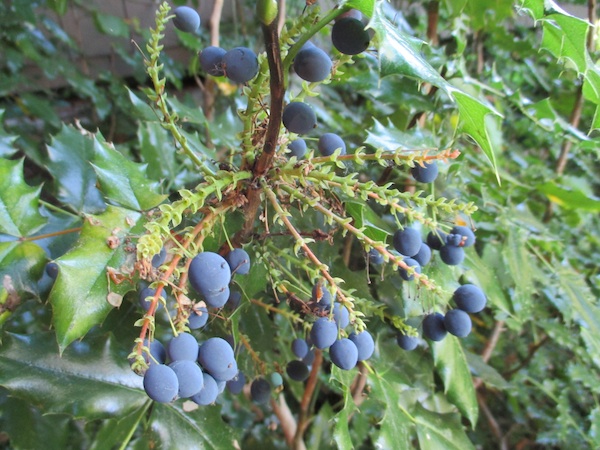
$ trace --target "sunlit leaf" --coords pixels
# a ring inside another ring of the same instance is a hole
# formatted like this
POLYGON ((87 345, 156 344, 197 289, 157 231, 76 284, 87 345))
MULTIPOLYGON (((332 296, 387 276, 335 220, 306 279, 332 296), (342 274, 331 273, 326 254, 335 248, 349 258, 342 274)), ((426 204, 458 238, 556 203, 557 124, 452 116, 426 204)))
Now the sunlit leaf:
POLYGON ((551 201, 566 209, 577 209, 590 212, 596 212, 600 211, 600 198, 587 194, 582 191, 571 188, 562 187, 550 181, 537 186, 538 190, 546 195, 549 199, 551 201))
POLYGON ((77 243, 72 250, 56 260, 59 267, 59 274, 49 298, 54 310, 53 319, 61 352, 73 341, 85 335, 93 326, 101 323, 112 308, 106 299, 110 291, 123 294, 132 288, 131 283, 125 282, 119 284, 109 283, 107 268, 120 269, 127 261, 132 264, 135 253, 127 252, 124 248, 124 241, 133 228, 142 217, 140 213, 116 207, 109 206, 103 214, 89 217, 84 225, 77 243))

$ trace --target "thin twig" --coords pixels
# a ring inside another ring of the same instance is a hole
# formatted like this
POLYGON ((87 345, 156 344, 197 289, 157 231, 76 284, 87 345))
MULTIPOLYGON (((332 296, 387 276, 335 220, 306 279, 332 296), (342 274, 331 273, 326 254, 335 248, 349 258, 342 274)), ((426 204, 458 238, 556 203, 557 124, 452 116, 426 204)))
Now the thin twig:
POLYGON ((477 397, 478 404, 480 408, 487 420, 491 430, 493 434, 496 438, 499 443, 499 450, 509 450, 505 439, 503 439, 503 434, 501 429, 497 421, 493 415, 486 402, 482 394, 478 392, 477 397))
POLYGON ((306 384, 303 396, 301 400, 299 415, 297 423, 298 425, 296 433, 294 437, 293 450, 301 450, 305 448, 303 440, 303 435, 308 425, 309 419, 309 409, 311 402, 311 400, 318 382, 318 375, 323 360, 322 351, 316 348, 315 353, 315 358, 313 362, 312 369, 306 384))

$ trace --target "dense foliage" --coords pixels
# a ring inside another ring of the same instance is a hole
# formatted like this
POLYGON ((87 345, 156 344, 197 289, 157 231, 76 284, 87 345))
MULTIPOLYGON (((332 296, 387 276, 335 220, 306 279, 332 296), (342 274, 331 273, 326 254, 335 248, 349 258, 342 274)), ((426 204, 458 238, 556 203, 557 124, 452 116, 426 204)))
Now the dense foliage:
POLYGON ((3 448, 263 448, 430 448, 600 448, 600 322, 598 136, 600 125, 600 72, 597 62, 594 1, 587 21, 569 14, 550 0, 389 2, 370 0, 327 2, 236 1, 236 15, 209 31, 196 15, 197 4, 156 5, 152 24, 113 16, 77 0, 11 1, 0 4, 0 176, 0 428, 3 448), (91 76, 82 42, 59 26, 73 12, 90 19, 130 75, 121 78, 107 70, 91 76), (164 46, 164 38, 175 35, 188 60, 175 59, 164 46), (132 37, 137 46, 121 45, 132 37))

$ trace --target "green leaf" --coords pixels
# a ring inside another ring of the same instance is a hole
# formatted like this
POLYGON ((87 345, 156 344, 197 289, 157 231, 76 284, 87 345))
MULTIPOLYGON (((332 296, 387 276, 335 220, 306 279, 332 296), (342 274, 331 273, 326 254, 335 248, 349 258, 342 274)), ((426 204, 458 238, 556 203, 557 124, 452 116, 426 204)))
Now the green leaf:
POLYGON ((498 180, 499 178, 494 150, 493 130, 499 126, 494 122, 500 115, 490 107, 475 98, 453 86, 444 79, 421 55, 420 48, 424 43, 401 32, 386 19, 381 6, 375 10, 375 16, 370 25, 376 31, 379 38, 379 48, 380 74, 382 78, 387 76, 396 74, 413 78, 419 81, 427 82, 440 88, 455 100, 459 109, 460 119, 459 126, 461 130, 471 136, 481 148, 490 162, 498 180), (488 114, 496 117, 495 119, 487 118, 488 114))
POLYGON ((421 450, 476 450, 472 443, 468 438, 460 422, 459 417, 455 414, 441 414, 432 412, 417 403, 413 414, 416 420, 417 430, 417 434, 421 450))
POLYGON ((0 429, 7 433, 10 439, 11 448, 20 449, 37 449, 44 448, 51 449, 68 448, 68 438, 71 431, 68 426, 68 417, 56 415, 43 415, 39 410, 29 403, 13 396, 7 396, 0 400, 0 410, 11 412, 0 416, 0 429))
POLYGON ((362 202, 350 199, 345 199, 344 201, 346 208, 346 212, 355 220, 355 227, 360 228, 365 227, 365 235, 374 240, 384 242, 386 241, 389 235, 393 234, 389 228, 389 225, 377 214, 372 210, 370 206, 362 202))
POLYGON ((509 388, 509 384, 498 371, 489 365, 477 354, 465 351, 467 361, 473 375, 479 378, 488 386, 498 389, 505 390, 509 388))
POLYGON ((521 228, 510 225, 506 222, 507 237, 506 241, 502 247, 502 256, 511 278, 514 283, 514 292, 511 298, 514 312, 525 320, 530 317, 533 311, 532 298, 536 290, 534 285, 535 277, 535 264, 533 264, 532 257, 527 248, 525 230, 521 228))
POLYGON ((559 61, 568 62, 579 73, 584 73, 587 68, 587 59, 586 39, 588 28, 588 23, 584 20, 578 18, 564 13, 553 13, 545 16, 543 20, 543 30, 542 47, 551 52, 559 61))
POLYGON ((375 0, 348 0, 343 3, 344 5, 360 11, 367 17, 372 17, 374 12, 375 4, 375 0))
POLYGON ((97 213, 103 210, 106 206, 101 194, 96 187, 96 175, 90 163, 94 158, 94 142, 89 138, 70 126, 63 126, 61 132, 53 137, 51 144, 47 146, 49 157, 47 168, 53 177, 57 188, 57 197, 59 201, 72 207, 75 212, 97 213))
POLYGON ((126 88, 128 93, 129 99, 133 107, 139 118, 145 121, 152 122, 158 122, 159 119, 156 112, 149 106, 147 102, 143 100, 139 97, 132 91, 128 88, 126 88))
POLYGON ((459 111, 459 128, 464 132, 471 136, 481 148, 488 159, 495 173, 498 182, 500 182, 494 148, 495 146, 492 137, 492 131, 498 128, 497 119, 502 116, 489 107, 485 105, 473 97, 463 92, 455 91, 451 94, 456 101, 459 111))
POLYGON ((0 157, 5 157, 13 155, 17 150, 13 143, 17 140, 18 136, 9 135, 1 125, 4 120, 4 110, 0 108, 0 157))
POLYGON ((93 16, 95 23, 97 27, 101 32, 110 36, 126 38, 129 38, 129 28, 127 24, 123 18, 117 16, 106 14, 96 11, 93 16))
POLYGON ((407 406, 401 394, 407 387, 402 379, 398 380, 392 368, 390 372, 379 374, 371 378, 370 382, 372 386, 372 395, 376 398, 380 399, 386 408, 383 418, 379 425, 379 434, 376 442, 379 448, 391 449, 394 448, 410 448, 411 434, 413 427, 413 419, 405 408, 407 406))
POLYGON ((100 136, 94 137, 95 156, 93 164, 102 190, 109 200, 127 208, 139 211, 145 211, 157 206, 165 199, 165 195, 158 194, 158 183, 150 183, 145 174, 145 166, 137 164, 124 157, 121 153, 114 149, 100 136))
POLYGON ((419 81, 424 81, 432 84, 449 93, 455 89, 421 56, 420 48, 424 42, 409 36, 402 32, 387 19, 383 10, 383 2, 379 2, 369 26, 377 32, 380 69, 380 77, 384 77, 392 75, 399 75, 411 77, 419 81))
POLYGON ((376 119, 373 119, 374 124, 368 131, 368 136, 365 143, 370 145, 377 149, 382 149, 388 151, 415 150, 423 150, 435 148, 434 138, 430 135, 423 134, 423 130, 414 130, 414 132, 403 132, 397 128, 388 120, 387 125, 383 124, 376 119))
POLYGON ((342 391, 343 397, 343 405, 341 409, 335 416, 334 438, 339 450, 350 450, 354 448, 349 430, 350 414, 355 410, 355 405, 350 391, 350 387, 355 376, 354 371, 343 371, 336 367, 332 367, 331 376, 330 381, 334 381, 342 391))
POLYGON ((449 335, 441 341, 432 343, 432 349, 435 367, 443 382, 446 394, 449 400, 456 406, 463 416, 467 418, 474 428, 477 421, 478 413, 478 406, 472 379, 464 352, 458 338, 449 335))
MULTIPOLYGON (((571 268, 555 263, 556 273, 562 292, 567 300, 564 304, 564 308, 569 308, 568 315, 572 315, 578 324, 587 331, 587 337, 593 337, 597 341, 600 337, 600 310, 592 292, 580 276, 571 268)), ((555 303, 559 308, 559 304, 555 303)), ((597 343, 596 347, 600 347, 597 343)))
POLYGON ((127 352, 118 349, 111 338, 88 339, 77 343, 60 355, 53 334, 44 333, 32 335, 7 334, 2 340, 3 344, 0 348, 0 384, 9 390, 15 396, 40 406, 44 413, 61 413, 68 414, 76 418, 94 419, 124 416, 140 407, 149 400, 142 389, 142 378, 132 372, 126 359, 127 352))
POLYGON ((159 123, 153 122, 144 122, 138 129, 137 136, 140 148, 140 152, 144 161, 148 164, 147 172, 149 177, 155 180, 163 180, 161 179, 173 180, 178 176, 178 166, 176 158, 176 149, 170 135, 159 123))
MULTIPOLYGON (((49 298, 54 310, 53 321, 56 329, 57 339, 62 352, 73 341, 85 335, 93 326, 101 323, 112 308, 106 299, 109 292, 108 278, 106 271, 108 267, 119 269, 128 261, 131 265, 134 254, 125 252, 123 242, 132 231, 132 227, 143 217, 139 213, 117 207, 109 206, 103 214, 96 216, 90 216, 84 225, 77 243, 72 250, 56 260, 59 266, 59 275, 54 285, 49 298), (117 238, 121 243, 115 248, 110 248, 108 238, 117 238)), ((123 294, 132 289, 131 283, 124 282, 118 285, 111 284, 110 291, 123 294)))
POLYGON ((28 186, 25 182, 23 176, 23 160, 7 160, 2 158, 0 161, 0 233, 8 234, 15 237, 25 237, 30 235, 45 225, 46 219, 39 213, 39 195, 42 187, 35 188, 28 186))
POLYGON ((173 405, 167 404, 154 404, 148 431, 150 435, 150 441, 154 442, 154 446, 159 447, 163 450, 199 449, 212 450, 226 450, 236 448, 234 443, 238 437, 230 427, 224 423, 221 417, 220 406, 202 406, 191 412, 184 412, 177 403, 173 405))
POLYGON ((149 399, 144 405, 137 410, 127 416, 114 419, 105 420, 97 434, 89 450, 112 450, 118 448, 130 438, 141 422, 147 413, 148 408, 152 403, 149 399))
POLYGON ((583 191, 570 188, 566 188, 558 185, 551 181, 549 181, 538 186, 538 190, 546 195, 550 201, 557 204, 562 207, 568 209, 574 209, 592 212, 596 212, 600 211, 600 199, 592 195, 583 193, 583 191))
POLYGON ((37 284, 42 276, 47 259, 46 254, 42 248, 31 242, 23 242, 13 241, 13 242, 0 242, 0 283, 9 282, 19 295, 25 292, 32 294, 37 294, 37 284), (4 281, 4 277, 10 278, 4 281))

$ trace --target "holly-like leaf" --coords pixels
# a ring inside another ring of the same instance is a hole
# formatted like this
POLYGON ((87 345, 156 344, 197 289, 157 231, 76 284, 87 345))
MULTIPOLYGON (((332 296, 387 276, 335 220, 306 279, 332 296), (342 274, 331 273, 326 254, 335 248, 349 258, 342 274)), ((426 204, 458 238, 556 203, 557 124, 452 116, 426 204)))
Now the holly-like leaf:
POLYGON ((158 193, 158 183, 150 182, 145 173, 147 167, 135 163, 126 158, 119 152, 112 147, 98 134, 94 139, 95 154, 93 164, 102 191, 110 201, 127 208, 139 211, 149 210, 162 202, 167 197, 158 193))
POLYGON ((23 176, 23 160, 14 160, 0 159, 0 233, 8 234, 17 237, 25 237, 30 235, 45 225, 46 219, 39 213, 39 196, 41 187, 36 188, 28 186, 25 182, 23 176))
POLYGON ((54 337, 51 333, 30 335, 7 334, 3 338, 0 350, 0 385, 9 390, 11 394, 39 406, 46 413, 61 413, 88 420, 124 416, 137 409, 149 401, 142 389, 142 378, 132 372, 126 359, 126 352, 120 351, 117 345, 109 338, 88 339, 77 343, 60 355, 54 337))
POLYGON ((413 414, 416 420, 417 427, 417 434, 421 450, 475 450, 473 444, 468 438, 460 422, 458 414, 441 414, 432 412, 424 408, 421 404, 417 403, 413 414))
POLYGON ((225 450, 235 448, 234 442, 238 437, 229 426, 224 423, 221 417, 220 406, 203 406, 191 412, 183 411, 178 403, 174 404, 154 404, 148 431, 149 435, 149 441, 154 443, 155 447, 165 450, 197 449, 214 450, 225 450))
POLYGON ((369 25, 376 32, 378 39, 378 46, 381 77, 396 75, 406 76, 430 83, 449 93, 455 89, 421 56, 420 48, 424 42, 404 33, 390 23, 383 10, 383 3, 380 2, 374 12, 374 16, 369 25))
POLYGON ((459 128, 475 140, 489 160, 499 180, 492 136, 493 126, 497 127, 490 115, 496 118, 500 116, 497 112, 477 99, 453 86, 440 75, 421 54, 420 48, 424 43, 402 32, 395 27, 386 19, 381 7, 375 8, 375 15, 370 25, 377 33, 379 41, 380 76, 400 75, 410 77, 420 81, 427 82, 439 88, 456 101, 460 115, 459 128))
POLYGON ((500 181, 494 149, 494 142, 492 138, 492 132, 493 128, 498 126, 494 123, 501 116, 490 107, 485 105, 475 98, 463 92, 455 91, 452 94, 457 104, 459 111, 459 128, 464 132, 471 136, 481 148, 491 164, 495 172, 498 182, 500 181))
MULTIPOLYGON (((47 259, 46 254, 42 248, 31 242, 25 242, 13 241, 0 243, 0 282, 7 291, 13 290, 20 295, 25 292, 32 294, 37 293, 37 284, 42 275, 47 259)), ((14 305, 6 308, 12 309, 18 305, 14 305)))
POLYGON ((103 211, 106 206, 101 194, 96 187, 96 175, 90 163, 94 158, 94 144, 92 139, 69 126, 64 126, 59 134, 54 137, 51 143, 47 146, 49 159, 47 168, 53 177, 57 187, 57 197, 59 201, 72 207, 75 212, 96 213, 103 211))
POLYGON ((466 358, 458 338, 449 335, 441 341, 432 343, 432 348, 435 367, 443 382, 447 397, 470 422, 473 427, 476 424, 478 415, 478 406, 475 391, 466 358))
MULTIPOLYGON (((54 310, 53 319, 61 352, 75 340, 83 336, 95 325, 101 323, 112 308, 107 299, 109 288, 107 272, 108 267, 119 269, 127 262, 127 258, 133 258, 133 253, 126 252, 123 247, 123 242, 142 215, 136 212, 117 207, 109 206, 103 214, 89 217, 85 223, 78 241, 71 251, 56 260, 59 267, 59 275, 54 285, 49 298, 54 310)), ((111 283, 110 290, 122 295, 133 288, 129 281, 118 284, 111 283)))

